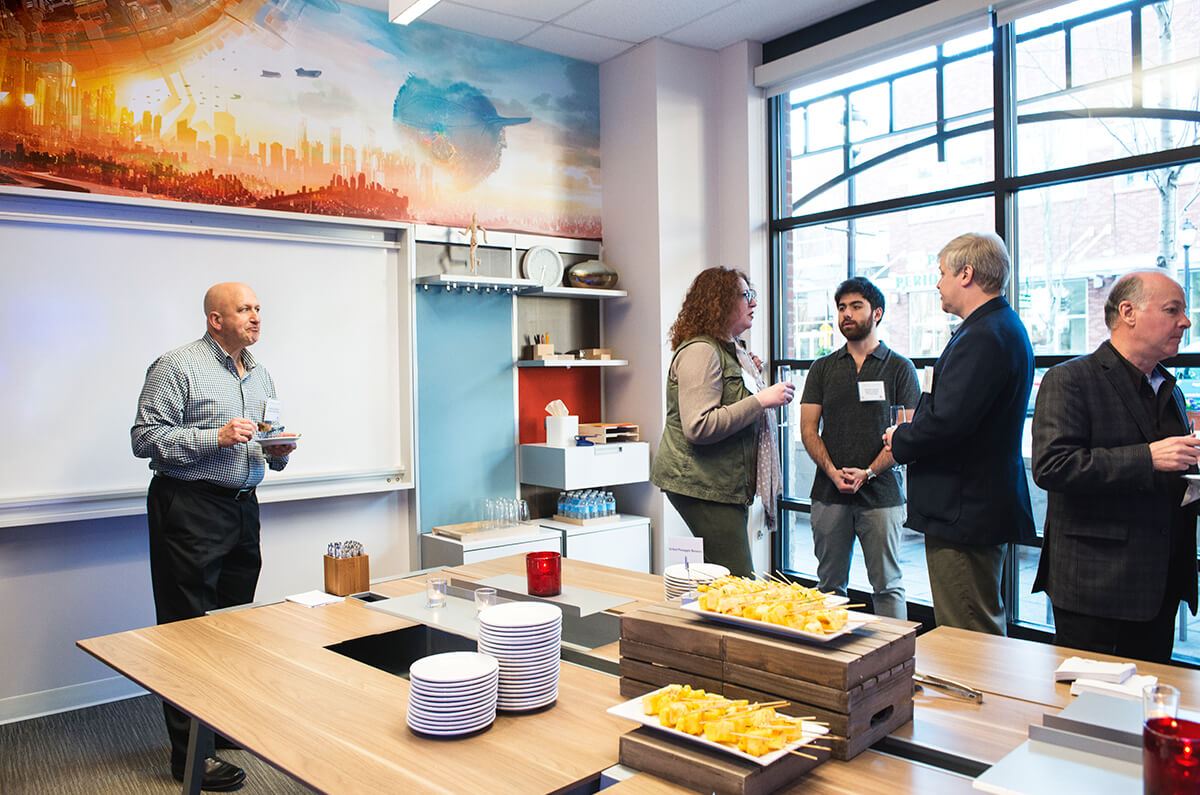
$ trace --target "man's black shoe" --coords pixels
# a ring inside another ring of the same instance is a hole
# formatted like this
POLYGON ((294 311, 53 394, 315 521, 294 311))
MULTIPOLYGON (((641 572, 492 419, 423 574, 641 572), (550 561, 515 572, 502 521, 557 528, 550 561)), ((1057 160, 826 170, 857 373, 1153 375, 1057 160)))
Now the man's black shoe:
POLYGON ((215 737, 215 748, 218 750, 243 750, 243 747, 232 740, 222 735, 218 734, 215 737))
MULTIPOLYGON (((210 757, 204 760, 204 766, 201 789, 207 791, 228 791, 236 789, 241 786, 245 778, 245 773, 243 769, 215 757, 210 757)), ((172 775, 178 781, 183 782, 185 765, 177 765, 172 762, 172 775)))

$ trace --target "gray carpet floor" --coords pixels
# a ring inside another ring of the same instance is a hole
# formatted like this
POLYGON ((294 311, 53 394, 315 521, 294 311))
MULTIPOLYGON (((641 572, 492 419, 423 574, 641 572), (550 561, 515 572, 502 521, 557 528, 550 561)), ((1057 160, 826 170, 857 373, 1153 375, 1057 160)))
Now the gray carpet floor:
MULTIPOLYGON (((169 766, 169 748, 159 699, 148 695, 116 702, 0 726, 0 792, 4 795, 140 795, 144 793, 179 793, 182 786, 171 777, 169 766)), ((247 770, 246 782, 238 792, 250 795, 299 795, 315 792, 245 751, 219 751, 218 756, 247 770)))

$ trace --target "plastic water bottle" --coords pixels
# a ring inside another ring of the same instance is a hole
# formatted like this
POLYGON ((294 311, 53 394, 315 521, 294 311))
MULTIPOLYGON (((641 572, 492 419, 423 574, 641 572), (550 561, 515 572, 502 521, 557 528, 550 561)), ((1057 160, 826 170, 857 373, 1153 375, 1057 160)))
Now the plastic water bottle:
POLYGON ((581 519, 585 518, 585 510, 582 499, 578 492, 573 492, 570 500, 570 504, 568 516, 575 519, 581 519))
POLYGON ((556 513, 561 516, 567 516, 567 506, 568 498, 566 492, 560 492, 557 503, 557 508, 556 513))
POLYGON ((605 504, 605 516, 611 517, 617 515, 615 502, 615 497, 611 491, 606 493, 604 498, 605 504))

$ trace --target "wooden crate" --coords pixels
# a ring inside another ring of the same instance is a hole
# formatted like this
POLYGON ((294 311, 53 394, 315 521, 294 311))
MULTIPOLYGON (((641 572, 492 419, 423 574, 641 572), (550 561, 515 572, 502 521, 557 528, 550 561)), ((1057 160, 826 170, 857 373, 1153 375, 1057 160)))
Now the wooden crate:
POLYGON ((671 782, 706 793, 734 793, 738 795, 766 795, 792 783, 797 778, 829 758, 829 751, 812 744, 803 747, 803 752, 818 757, 814 759, 789 754, 766 766, 644 727, 623 735, 620 740, 619 759, 621 764, 659 776, 671 782))
POLYGON ((855 632, 825 643, 810 643, 715 622, 666 604, 642 608, 622 616, 621 659, 621 694, 628 699, 670 683, 691 684, 729 697, 762 700, 785 699, 831 724, 834 758, 849 759, 911 719, 916 625, 882 618, 855 632))

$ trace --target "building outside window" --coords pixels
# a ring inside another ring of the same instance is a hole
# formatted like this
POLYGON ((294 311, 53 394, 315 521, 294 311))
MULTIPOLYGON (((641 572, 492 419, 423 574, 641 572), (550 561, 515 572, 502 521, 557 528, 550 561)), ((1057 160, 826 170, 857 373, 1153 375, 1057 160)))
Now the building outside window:
MULTIPOLYGON (((834 319, 833 293, 839 281, 857 274, 871 279, 885 294, 887 308, 880 335, 887 344, 922 367, 933 364, 959 320, 942 312, 936 288, 938 251, 950 239, 966 231, 998 231, 1009 245, 1014 267, 1008 297, 1029 330, 1037 359, 1034 393, 1046 367, 1093 350, 1108 336, 1101 308, 1115 279, 1132 270, 1160 267, 1187 286, 1192 322, 1200 321, 1199 292, 1191 261, 1200 207, 1200 0, 1166 2, 1096 0, 1064 4, 1000 25, 981 16, 979 28, 932 46, 792 90, 772 99, 773 160, 772 219, 776 332, 774 360, 798 384, 812 361, 844 344, 834 319)), ((786 571, 812 576, 816 570, 806 512, 814 469, 800 442, 797 408, 786 415, 782 435, 786 473, 778 560, 786 571)), ((1047 635, 1054 630, 1046 598, 1029 593, 1039 553, 1038 547, 1015 548, 1010 576, 1010 627, 1047 635)), ((1200 407, 1200 327, 1186 338, 1173 365, 1188 401, 1200 407)), ((903 554, 910 601, 929 601, 921 536, 906 531, 903 554)), ((1200 625, 1191 644, 1176 642, 1176 654, 1200 660, 1200 625)), ((1040 537, 1046 497, 1030 480, 1040 537)), ((851 585, 870 594, 858 550, 851 585)), ((1024 448, 1027 466, 1030 449, 1027 419, 1024 448)))

